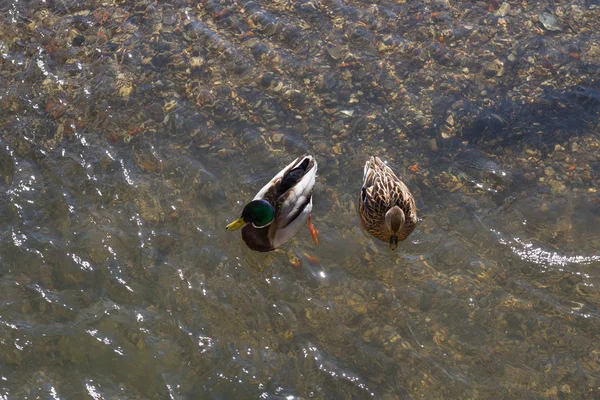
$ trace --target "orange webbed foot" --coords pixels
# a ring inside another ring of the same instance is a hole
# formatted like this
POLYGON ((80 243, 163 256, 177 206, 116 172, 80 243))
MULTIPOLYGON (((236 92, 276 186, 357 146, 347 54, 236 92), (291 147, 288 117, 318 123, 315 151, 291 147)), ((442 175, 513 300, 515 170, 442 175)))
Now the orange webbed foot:
POLYGON ((310 232, 312 238, 315 244, 318 245, 318 231, 314 226, 312 222, 312 214, 310 214, 308 218, 308 228, 310 232))

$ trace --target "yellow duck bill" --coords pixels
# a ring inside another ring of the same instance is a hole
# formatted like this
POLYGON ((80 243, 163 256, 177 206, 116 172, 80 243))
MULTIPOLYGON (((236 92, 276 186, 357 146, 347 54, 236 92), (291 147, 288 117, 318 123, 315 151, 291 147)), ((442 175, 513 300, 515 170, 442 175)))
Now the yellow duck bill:
POLYGON ((226 226, 226 230, 229 231, 233 231, 242 228, 246 223, 242 218, 238 218, 238 219, 232 222, 226 226))

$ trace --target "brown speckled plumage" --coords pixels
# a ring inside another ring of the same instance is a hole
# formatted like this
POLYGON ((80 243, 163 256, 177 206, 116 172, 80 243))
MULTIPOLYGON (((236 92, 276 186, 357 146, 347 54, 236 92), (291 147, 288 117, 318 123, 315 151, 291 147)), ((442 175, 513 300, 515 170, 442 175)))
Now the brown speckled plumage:
POLYGON ((364 172, 364 181, 359 200, 359 212, 363 226, 372 236, 389 243, 392 233, 386 225, 385 216, 389 209, 397 205, 405 213, 405 223, 403 227, 398 233, 398 241, 404 240, 412 233, 416 226, 417 219, 415 202, 411 193, 405 184, 398 178, 394 172, 377 157, 372 157, 365 163, 364 172))

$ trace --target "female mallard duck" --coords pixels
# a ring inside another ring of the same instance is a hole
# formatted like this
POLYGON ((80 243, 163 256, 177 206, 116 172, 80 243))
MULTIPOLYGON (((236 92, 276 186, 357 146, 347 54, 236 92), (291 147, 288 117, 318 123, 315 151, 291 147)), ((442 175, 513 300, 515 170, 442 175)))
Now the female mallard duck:
POLYGON ((412 233, 416 226, 417 219, 415 202, 412 195, 406 185, 398 178, 394 172, 377 157, 372 157, 365 163, 364 172, 364 181, 361 191, 359 202, 359 211, 362 222, 363 228, 376 238, 389 243, 390 249, 395 250, 399 242, 405 239, 412 233))
POLYGON ((283 169, 260 190, 251 202, 244 207, 241 217, 227 225, 226 229, 230 231, 242 228, 242 239, 251 250, 263 252, 272 251, 291 239, 298 231, 304 223, 308 221, 308 226, 314 242, 318 244, 317 231, 312 224, 312 193, 315 182, 317 167, 317 163, 311 155, 306 154, 299 157, 283 169))

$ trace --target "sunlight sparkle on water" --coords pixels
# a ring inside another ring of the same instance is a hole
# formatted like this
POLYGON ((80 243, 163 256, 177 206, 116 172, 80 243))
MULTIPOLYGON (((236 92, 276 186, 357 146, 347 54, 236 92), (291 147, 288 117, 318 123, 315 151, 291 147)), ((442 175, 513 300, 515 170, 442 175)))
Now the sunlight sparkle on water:
POLYGON ((90 270, 88 271, 94 270, 89 262, 84 260, 80 257, 73 253, 67 253, 67 255, 70 255, 74 262, 82 267, 80 268, 84 270, 90 270))
POLYGON ((523 259, 533 263, 552 266, 561 266, 563 267, 572 264, 589 264, 600 261, 600 256, 594 255, 584 256, 580 255, 570 256, 562 255, 557 252, 553 252, 545 250, 539 247, 534 247, 533 243, 522 241, 520 238, 516 237, 512 241, 520 246, 510 246, 513 252, 523 259))
POLYGON ((128 184, 132 186, 135 186, 134 182, 130 176, 129 170, 125 167, 125 164, 122 158, 120 161, 120 162, 123 172, 124 177, 128 184))
POLYGON ((91 330, 93 329, 89 329, 85 331, 98 341, 104 344, 109 346, 114 352, 120 355, 124 355, 124 353, 122 349, 118 346, 114 347, 112 347, 112 342, 107 337, 103 338, 97 335, 98 331, 97 329, 91 330))
POLYGON ((37 284, 36 283, 33 287, 48 303, 52 303, 52 302, 47 296, 47 295, 41 287, 37 284))
POLYGON ((50 386, 50 392, 51 396, 56 400, 59 400, 60 398, 58 396, 56 389, 52 386, 50 386))
POLYGON ((85 384, 87 385, 85 385, 89 395, 95 400, 99 400, 103 399, 103 398, 97 390, 92 384, 88 383, 85 384))

